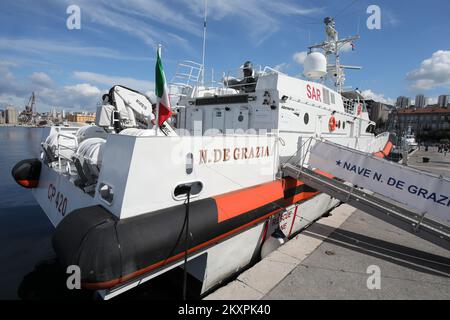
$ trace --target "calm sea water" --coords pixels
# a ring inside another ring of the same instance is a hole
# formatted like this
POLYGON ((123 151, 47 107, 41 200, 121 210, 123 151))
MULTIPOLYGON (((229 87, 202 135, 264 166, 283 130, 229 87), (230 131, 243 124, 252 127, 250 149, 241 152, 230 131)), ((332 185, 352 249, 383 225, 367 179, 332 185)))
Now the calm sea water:
MULTIPOLYGON (((44 213, 32 196, 31 191, 23 188, 16 184, 11 175, 11 169, 18 161, 39 156, 39 147, 44 129, 38 128, 10 127, 0 127, 0 242, 2 246, 0 253, 0 299, 78 299, 92 299, 92 292, 68 292, 65 286, 65 275, 56 262, 55 255, 51 245, 51 239, 54 229, 44 213)), ((182 270, 178 268, 120 296, 121 299, 151 299, 164 300, 181 298, 182 286, 182 270)), ((188 279, 188 296, 192 299, 196 299, 200 290, 199 283, 192 279, 188 279)))
POLYGON ((38 262, 55 257, 51 245, 51 238, 53 227, 32 196, 30 191, 23 188, 16 184, 11 175, 11 169, 18 161, 28 158, 37 157, 39 153, 39 144, 44 129, 36 128, 10 127, 0 127, 0 240, 3 245, 0 251, 0 299, 18 299, 18 289, 25 276, 33 271, 38 262))

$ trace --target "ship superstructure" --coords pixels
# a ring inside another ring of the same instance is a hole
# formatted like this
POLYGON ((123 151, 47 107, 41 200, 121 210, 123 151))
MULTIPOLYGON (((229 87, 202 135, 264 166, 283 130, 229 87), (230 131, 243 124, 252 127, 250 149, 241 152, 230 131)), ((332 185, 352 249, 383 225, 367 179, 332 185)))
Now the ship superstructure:
POLYGON ((179 87, 178 111, 175 118, 156 128, 150 121, 154 102, 146 95, 122 86, 115 86, 102 98, 103 102, 97 111, 96 125, 79 128, 51 127, 43 138, 41 159, 24 160, 15 167, 15 178, 20 184, 33 189, 33 194, 56 228, 53 245, 63 266, 77 265, 81 267, 83 287, 103 291, 105 297, 111 297, 184 263, 188 271, 202 282, 202 294, 255 261, 262 251, 265 256, 274 246, 274 242, 286 241, 338 205, 340 201, 309 187, 301 181, 282 175, 281 168, 285 163, 307 157, 305 145, 311 138, 322 139, 371 154, 388 153, 389 135, 374 136, 371 132, 372 123, 364 104, 357 94, 349 99, 341 92, 344 78, 339 59, 331 66, 327 59, 329 54, 338 54, 340 43, 332 20, 325 19, 327 39, 322 45, 314 46, 305 61, 305 74, 309 80, 292 77, 267 67, 258 70, 249 62, 245 62, 238 77, 225 76, 220 87, 207 88, 202 84, 179 87), (325 82, 330 77, 335 80, 335 88, 326 87, 325 82))

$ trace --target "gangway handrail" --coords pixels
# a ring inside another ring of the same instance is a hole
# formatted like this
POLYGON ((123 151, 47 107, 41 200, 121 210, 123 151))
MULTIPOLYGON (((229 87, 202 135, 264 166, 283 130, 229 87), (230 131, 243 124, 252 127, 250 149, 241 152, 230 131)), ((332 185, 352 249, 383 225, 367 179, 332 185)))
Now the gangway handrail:
POLYGON ((306 167, 290 163, 285 163, 282 168, 284 175, 300 180, 306 184, 341 201, 376 217, 384 220, 389 223, 393 224, 402 229, 448 250, 450 250, 450 226, 442 222, 429 218, 410 209, 402 207, 391 199, 382 199, 376 195, 360 189, 351 184, 332 178, 327 177, 312 170, 306 167))

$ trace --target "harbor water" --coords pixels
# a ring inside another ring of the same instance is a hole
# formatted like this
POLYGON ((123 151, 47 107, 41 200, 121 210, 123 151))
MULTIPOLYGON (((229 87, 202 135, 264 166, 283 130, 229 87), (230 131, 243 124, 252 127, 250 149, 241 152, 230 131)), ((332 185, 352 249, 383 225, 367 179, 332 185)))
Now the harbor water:
POLYGON ((46 216, 32 196, 31 192, 16 184, 11 175, 11 169, 18 161, 39 156, 39 145, 43 131, 43 128, 9 127, 0 127, 0 144, 1 148, 0 155, 0 238, 4 248, 0 252, 0 299, 19 299, 18 291, 24 277, 35 269, 37 262, 53 258, 54 254, 51 245, 51 235, 54 229, 46 216))

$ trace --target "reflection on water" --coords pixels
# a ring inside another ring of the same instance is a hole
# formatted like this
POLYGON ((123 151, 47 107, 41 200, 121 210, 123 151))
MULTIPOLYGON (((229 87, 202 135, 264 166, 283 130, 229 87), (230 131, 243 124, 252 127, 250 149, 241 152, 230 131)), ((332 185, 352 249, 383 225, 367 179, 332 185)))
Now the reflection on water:
MULTIPOLYGON (((68 290, 66 286, 66 275, 57 262, 55 258, 51 259, 43 260, 36 265, 33 271, 25 275, 18 288, 18 294, 21 299, 30 300, 91 300, 100 299, 96 292, 85 290, 68 290)), ((114 300, 178 300, 182 299, 182 290, 183 270, 179 267, 141 285, 114 298, 114 300)), ((187 288, 187 298, 190 300, 198 299, 201 288, 201 283, 194 278, 188 275, 187 288)))
POLYGON ((14 164, 23 159, 37 157, 39 156, 39 146, 43 130, 42 128, 3 127, 0 127, 0 203, 0 215, 7 208, 14 207, 18 205, 36 205, 36 201, 32 198, 31 193, 26 191, 15 183, 11 175, 11 170, 14 164))
POLYGON ((0 127, 0 241, 4 244, 0 254, 0 299, 18 299, 17 290, 24 275, 33 270, 35 262, 55 256, 51 246, 51 235, 53 231, 53 227, 32 196, 30 191, 17 185, 11 175, 11 169, 17 162, 26 158, 38 157, 40 144, 43 128, 0 127))
MULTIPOLYGON (((18 161, 28 158, 38 157, 43 129, 37 128, 7 127, 0 127, 0 242, 3 246, 0 252, 0 299, 92 299, 94 293, 76 290, 68 291, 65 286, 65 273, 57 264, 51 244, 51 239, 54 229, 44 213, 32 196, 30 191, 17 185, 11 175, 11 169, 18 161)), ((181 299, 182 287, 182 270, 177 268, 119 297, 119 299, 181 299)), ((189 278, 188 285, 191 300, 197 298, 200 287, 197 281, 189 278)))

